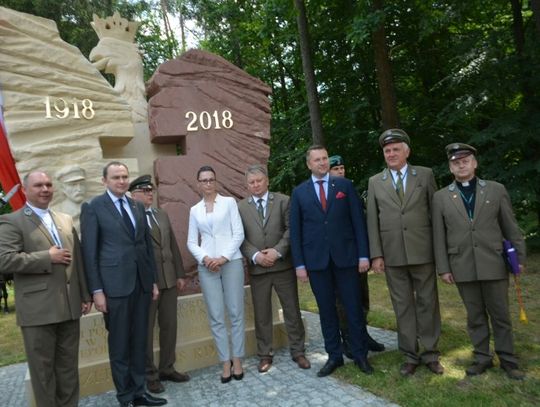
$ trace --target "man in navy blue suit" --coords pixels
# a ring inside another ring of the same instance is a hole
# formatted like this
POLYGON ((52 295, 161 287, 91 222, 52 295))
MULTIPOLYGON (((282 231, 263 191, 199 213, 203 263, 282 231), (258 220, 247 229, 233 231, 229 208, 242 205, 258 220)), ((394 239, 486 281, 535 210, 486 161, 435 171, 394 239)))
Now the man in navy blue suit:
POLYGON ((368 352, 366 322, 362 310, 358 287, 360 283, 359 273, 366 273, 369 269, 369 254, 367 232, 361 202, 351 181, 345 178, 329 176, 328 152, 324 147, 316 145, 310 147, 306 154, 307 165, 311 172, 311 177, 293 190, 290 213, 290 237, 293 259, 298 279, 302 282, 309 281, 319 309, 321 325, 326 350, 329 356, 328 360, 318 373, 319 377, 327 376, 344 364, 343 360, 336 304, 336 291, 343 303, 349 324, 350 342, 350 349, 356 365, 366 374, 373 374, 373 369, 366 358, 368 352))
POLYGON ((125 196, 129 186, 129 175, 127 166, 120 162, 111 162, 104 167, 102 180, 106 190, 104 194, 95 197, 81 206, 81 230, 84 261, 89 290, 92 294, 96 310, 103 313, 108 336, 109 354, 112 376, 117 392, 117 399, 122 407, 141 406, 159 406, 167 403, 166 399, 154 397, 145 391, 145 361, 150 301, 158 298, 157 276, 151 236, 142 204, 125 196))

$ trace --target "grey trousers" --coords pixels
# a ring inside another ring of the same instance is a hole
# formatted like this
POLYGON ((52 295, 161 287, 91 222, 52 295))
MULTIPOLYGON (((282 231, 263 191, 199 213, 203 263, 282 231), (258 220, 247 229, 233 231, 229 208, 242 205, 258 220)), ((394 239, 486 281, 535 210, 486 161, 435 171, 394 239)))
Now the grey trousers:
POLYGON ((223 362, 231 359, 231 353, 225 317, 226 308, 231 324, 231 335, 232 357, 243 357, 245 353, 245 331, 244 308, 244 270, 242 259, 236 259, 224 264, 219 272, 211 272, 205 266, 198 265, 199 278, 208 313, 209 324, 216 344, 219 360, 223 362))

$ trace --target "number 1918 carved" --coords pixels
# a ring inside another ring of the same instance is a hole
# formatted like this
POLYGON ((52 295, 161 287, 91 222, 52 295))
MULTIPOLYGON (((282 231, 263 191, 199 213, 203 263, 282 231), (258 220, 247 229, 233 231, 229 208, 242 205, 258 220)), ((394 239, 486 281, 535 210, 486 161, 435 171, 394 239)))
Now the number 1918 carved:
POLYGON ((232 111, 226 110, 219 112, 216 109, 212 114, 206 111, 203 111, 198 114, 196 112, 190 111, 186 112, 185 118, 189 120, 187 127, 187 132, 198 131, 200 127, 201 130, 217 129, 229 129, 233 127, 232 111))

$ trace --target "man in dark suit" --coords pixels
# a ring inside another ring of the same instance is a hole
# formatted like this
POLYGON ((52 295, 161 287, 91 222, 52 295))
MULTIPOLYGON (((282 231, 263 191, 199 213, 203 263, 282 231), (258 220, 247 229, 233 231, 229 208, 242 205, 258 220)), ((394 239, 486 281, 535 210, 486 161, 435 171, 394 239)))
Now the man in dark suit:
POLYGON ((14 275, 17 324, 21 327, 35 400, 38 407, 77 407, 79 398, 78 354, 79 348, 79 320, 82 313, 86 314, 91 309, 91 301, 85 279, 78 237, 70 215, 52 211, 48 208, 53 196, 53 188, 50 176, 43 171, 33 171, 23 179, 23 188, 27 201, 25 206, 16 212, 0 217, 0 270, 14 275))
POLYGON ((122 406, 141 405, 155 406, 166 404, 166 399, 153 397, 145 391, 145 359, 147 340, 149 306, 152 299, 157 300, 159 293, 151 238, 143 205, 125 196, 129 186, 129 174, 125 164, 118 162, 111 162, 104 167, 102 180, 107 189, 103 195, 97 196, 83 204, 81 212, 81 223, 82 245, 89 290, 93 295, 94 303, 97 310, 103 313, 106 327, 109 333, 108 340, 111 370, 117 393, 117 398, 122 406))
MULTIPOLYGON (((351 358, 353 357, 350 351, 348 327, 344 308, 338 296, 336 305, 338 313, 343 348, 343 352, 347 357, 351 358)), ((360 284, 359 289, 361 293, 362 307, 367 324, 367 317, 370 309, 368 273, 360 273, 360 284)), ((334 155, 329 158, 329 164, 330 168, 329 172, 331 176, 338 177, 346 177, 346 169, 343 158, 339 155, 334 155)), ((368 347, 369 351, 377 352, 381 352, 385 350, 384 344, 378 342, 368 333, 368 347)))
POLYGON ((292 358, 301 369, 308 369, 312 366, 305 356, 305 332, 300 313, 296 275, 292 265, 289 249, 289 196, 268 191, 269 182, 266 167, 257 164, 249 167, 246 172, 247 188, 251 195, 239 202, 238 206, 244 229, 245 239, 241 247, 242 254, 247 258, 255 320, 255 330, 257 341, 257 352, 260 358, 258 371, 263 373, 269 370, 273 362, 272 347, 273 324, 272 315, 272 287, 276 291, 281 304, 292 358))
POLYGON ((495 350, 500 360, 500 366, 511 379, 522 380, 525 376, 518 366, 518 360, 515 354, 508 300, 509 274, 505 266, 502 253, 504 239, 510 240, 518 254, 519 268, 523 270, 526 258, 525 243, 513 213, 510 198, 504 186, 496 182, 479 179, 475 174, 477 166, 476 149, 468 144, 460 143, 452 143, 446 147, 450 170, 456 180, 448 186, 436 192, 433 199, 433 228, 435 255, 437 270, 443 281, 448 284, 456 283, 467 312, 467 329, 474 348, 474 363, 465 371, 468 376, 480 375, 493 366, 493 356, 490 350, 490 321, 493 331, 495 350))
POLYGON ((431 168, 410 165, 407 161, 410 153, 410 138, 402 129, 390 129, 383 132, 378 139, 388 168, 370 178, 368 188, 367 218, 372 267, 375 272, 384 272, 389 290, 397 322, 399 348, 406 358, 400 369, 401 376, 412 376, 420 363, 425 364, 429 370, 436 374, 443 374, 443 368, 439 361, 439 352, 437 347, 441 326, 436 277, 433 254, 431 219, 431 201, 436 188, 435 180, 431 168), (422 353, 419 352, 419 342, 423 347, 422 353))
POLYGON ((311 172, 311 178, 293 189, 290 213, 290 231, 293 260, 297 276, 303 282, 309 281, 319 309, 322 331, 329 359, 318 373, 319 378, 328 375, 343 364, 338 318, 336 310, 336 291, 344 305, 349 325, 351 351, 356 365, 366 374, 373 374, 373 369, 367 360, 367 331, 358 288, 359 284, 359 274, 369 270, 369 253, 366 227, 362 212, 362 205, 351 181, 345 178, 329 176, 329 168, 328 153, 324 147, 315 145, 310 147, 306 154, 307 165, 311 172))
POLYGON ((178 293, 186 286, 185 273, 179 248, 167 213, 160 209, 152 208, 154 187, 152 183, 151 175, 142 175, 131 182, 129 188, 132 198, 144 205, 148 225, 151 233, 158 278, 159 297, 157 301, 152 301, 149 313, 149 318, 146 360, 146 371, 147 387, 150 392, 160 393, 165 390, 161 381, 185 382, 190 379, 188 375, 175 370, 177 330, 177 301, 178 293), (159 330, 159 369, 155 366, 153 346, 156 315, 158 320, 159 330))

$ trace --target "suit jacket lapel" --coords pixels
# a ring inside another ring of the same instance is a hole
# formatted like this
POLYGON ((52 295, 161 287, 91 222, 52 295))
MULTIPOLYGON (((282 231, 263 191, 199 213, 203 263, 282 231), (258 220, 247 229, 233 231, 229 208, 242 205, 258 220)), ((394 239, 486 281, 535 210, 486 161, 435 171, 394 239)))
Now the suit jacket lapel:
POLYGON ((410 165, 408 167, 408 172, 406 184, 405 188, 405 192, 403 206, 404 208, 410 199, 417 185, 418 181, 417 171, 410 165))
MULTIPOLYGON (((316 186, 313 182, 312 178, 310 177, 306 182, 305 186, 308 190, 308 194, 312 200, 315 206, 317 206, 322 213, 326 213, 325 212, 322 207, 319 197, 317 195, 317 191, 316 193, 315 188, 319 188, 318 183, 316 186)), ((327 202, 327 210, 328 208, 328 200, 327 202)))
MULTIPOLYGON (((261 228, 264 226, 259 215, 258 210, 258 204, 253 198, 253 196, 249 196, 251 197, 248 200, 249 205, 249 210, 254 220, 261 228)), ((267 210, 268 212, 268 207, 267 210)))
MULTIPOLYGON (((337 188, 336 188, 334 179, 331 177, 329 177, 328 189, 327 198, 327 208, 326 212, 328 212, 330 209, 335 200, 335 197, 337 188)), ((322 205, 321 208, 322 210, 322 205)))
POLYGON ((473 218, 473 223, 475 222, 479 215, 484 205, 487 200, 488 196, 487 192, 488 192, 486 187, 487 185, 484 181, 478 178, 477 181, 475 203, 473 218))
POLYGON ((387 169, 386 169, 384 170, 383 171, 382 178, 381 182, 384 190, 386 191, 389 196, 396 204, 396 205, 400 206, 402 205, 400 201, 394 186, 391 172, 387 169))
POLYGON ((266 212, 264 220, 264 227, 267 224, 274 206, 274 195, 270 192, 269 191, 268 198, 266 212))
POLYGON ((24 215, 28 216, 29 220, 33 222, 37 227, 44 235, 47 239, 50 242, 51 246, 56 244, 50 233, 45 226, 41 220, 41 219, 30 207, 26 206, 24 210, 24 215))
MULTIPOLYGON (((157 245, 161 246, 161 232, 162 234, 161 226, 165 222, 160 219, 162 218, 160 213, 152 208, 148 209, 151 211, 153 215, 157 220, 159 224, 158 226, 159 230, 155 230, 156 226, 152 225, 152 227, 150 227, 150 233, 153 240, 157 245)), ((148 224, 148 214, 147 216, 145 212, 145 219, 148 224)))
MULTIPOLYGON (((143 213, 139 210, 134 200, 126 196, 129 205, 134 218, 135 224, 134 223, 135 233, 135 239, 139 234, 140 233, 144 231, 144 230, 146 219, 146 215, 144 212, 144 218, 142 217, 143 213)), ((127 226, 126 229, 127 231, 127 226)))
POLYGON ((105 192, 104 197, 104 205, 110 212, 114 219, 121 225, 120 227, 125 231, 127 235, 131 235, 130 232, 124 222, 120 213, 110 197, 107 192, 105 192))
POLYGON ((459 213, 469 222, 471 221, 470 220, 465 207, 457 186, 455 182, 454 182, 448 186, 448 195, 450 200, 452 201, 456 208, 458 212, 459 213))

